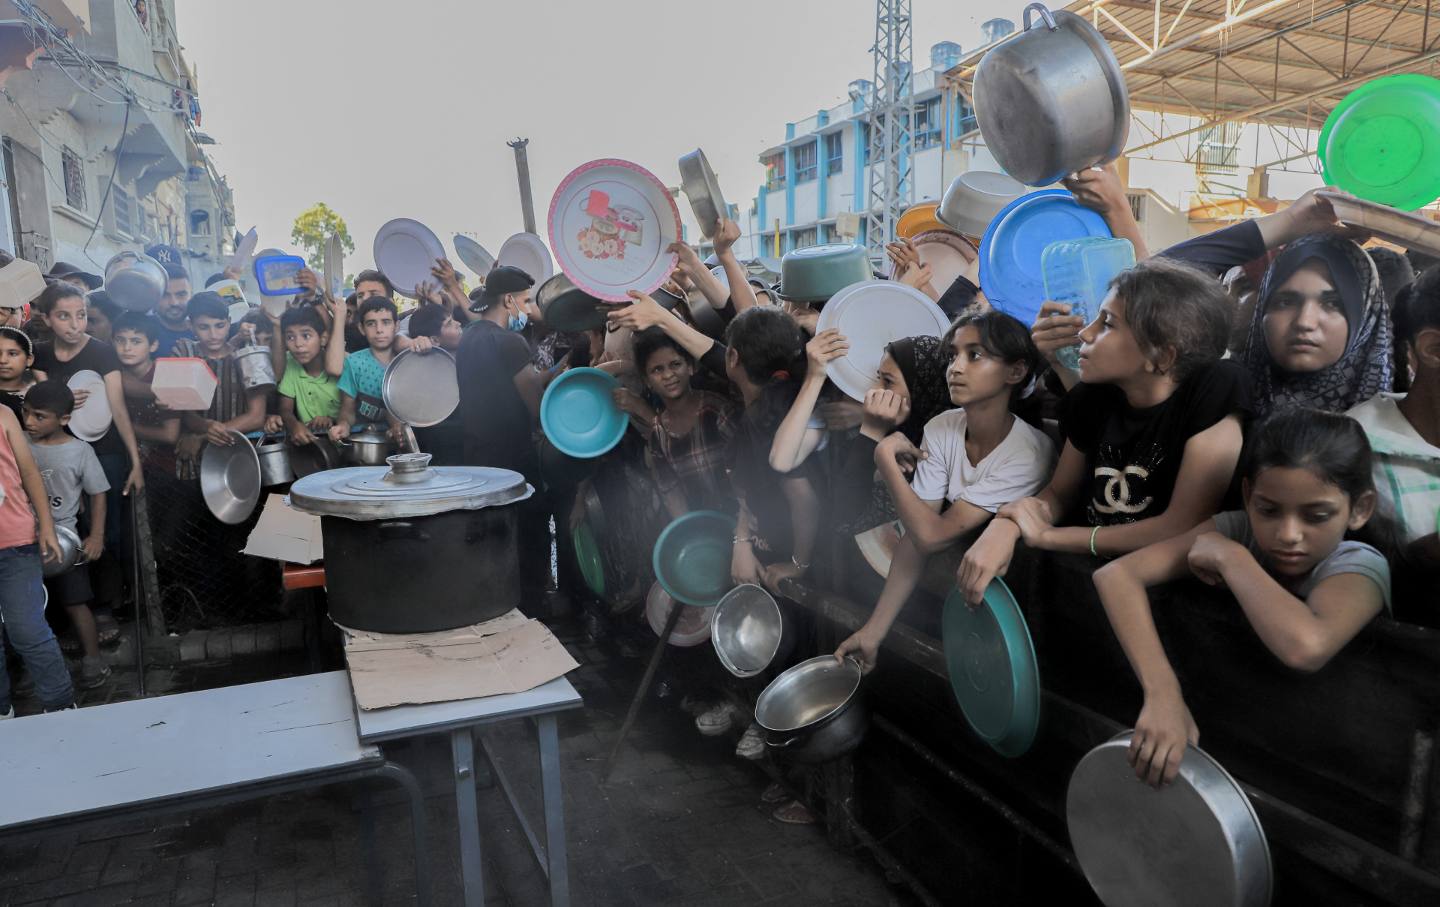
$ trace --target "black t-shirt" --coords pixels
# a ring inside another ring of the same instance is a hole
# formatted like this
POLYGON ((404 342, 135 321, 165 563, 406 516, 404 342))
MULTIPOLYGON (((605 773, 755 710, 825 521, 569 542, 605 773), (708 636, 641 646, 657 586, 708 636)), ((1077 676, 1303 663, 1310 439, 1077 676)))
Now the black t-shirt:
POLYGON ((460 394, 459 412, 464 434, 464 454, 468 465, 497 467, 520 472, 533 482, 536 478, 537 454, 532 438, 532 419, 530 411, 514 385, 514 375, 530 365, 531 351, 522 337, 490 321, 480 321, 465 329, 457 356, 457 370, 460 394))
POLYGON ((1071 503, 1075 522, 1081 519, 1075 508, 1084 502, 1083 524, 1101 526, 1131 523, 1159 515, 1168 508, 1188 439, 1234 413, 1246 417, 1252 412, 1248 376, 1238 364, 1224 360, 1202 367, 1185 379, 1167 401, 1145 409, 1130 408, 1121 389, 1113 385, 1076 385, 1063 401, 1060 420, 1062 435, 1087 457, 1080 499, 1071 503))
MULTIPOLYGON (((43 341, 35 344, 33 369, 44 372, 48 379, 67 383, 76 373, 87 370, 96 372, 103 377, 120 369, 121 364, 112 346, 94 338, 90 338, 73 358, 63 362, 56 357, 53 340, 43 341)), ((113 424, 104 436, 92 445, 97 456, 112 454, 125 455, 125 446, 113 424)))

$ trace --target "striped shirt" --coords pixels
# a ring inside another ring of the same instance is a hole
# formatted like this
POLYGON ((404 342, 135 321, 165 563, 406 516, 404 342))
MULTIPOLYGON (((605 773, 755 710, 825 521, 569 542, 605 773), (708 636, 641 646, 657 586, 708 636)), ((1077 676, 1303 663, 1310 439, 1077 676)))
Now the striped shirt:
POLYGON ((1437 531, 1437 517, 1440 513, 1440 449, 1426 442, 1403 415, 1396 404, 1404 395, 1383 393, 1350 409, 1347 414, 1358 421, 1365 430, 1375 455, 1374 479, 1383 511, 1394 517, 1406 544, 1437 531))

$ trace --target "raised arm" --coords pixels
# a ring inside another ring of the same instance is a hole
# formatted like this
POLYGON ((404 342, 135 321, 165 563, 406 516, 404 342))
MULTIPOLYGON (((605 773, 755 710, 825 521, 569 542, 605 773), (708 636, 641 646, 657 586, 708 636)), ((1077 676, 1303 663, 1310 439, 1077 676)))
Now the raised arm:
POLYGON ((346 355, 345 332, 345 324, 346 310, 344 300, 330 299, 330 314, 331 320, 330 337, 325 348, 325 371, 332 377, 338 379, 343 374, 346 355))
POLYGON ((749 283, 749 276, 734 254, 733 245, 741 236, 740 227, 734 222, 722 217, 719 227, 714 238, 715 253, 725 273, 729 287, 729 300, 733 305, 737 315, 758 303, 753 289, 749 283))
POLYGON ((809 340, 806 345, 808 366, 805 378, 794 402, 777 429, 770 449, 769 464, 776 472, 787 473, 800 466, 817 447, 824 435, 823 429, 812 429, 809 425, 826 378, 825 366, 830 361, 847 353, 850 345, 836 329, 830 329, 809 340))
POLYGON ((1062 184, 1073 193, 1078 202, 1099 212, 1105 220, 1114 237, 1129 240, 1134 248, 1137 262, 1150 256, 1138 223, 1135 218, 1115 165, 1111 163, 1099 168, 1088 168, 1062 180, 1062 184))
POLYGON ((661 307, 653 298, 635 291, 627 291, 634 303, 607 314, 609 321, 637 332, 653 326, 660 327, 663 332, 677 342, 698 361, 715 345, 715 341, 691 327, 661 307))

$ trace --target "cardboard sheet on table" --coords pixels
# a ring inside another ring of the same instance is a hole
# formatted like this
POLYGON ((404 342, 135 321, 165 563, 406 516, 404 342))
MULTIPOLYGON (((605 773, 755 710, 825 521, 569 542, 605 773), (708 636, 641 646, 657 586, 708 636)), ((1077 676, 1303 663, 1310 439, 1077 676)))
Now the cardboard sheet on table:
POLYGON ((544 624, 513 611, 489 621, 445 632, 413 634, 385 634, 344 629, 346 659, 357 704, 363 710, 456 700, 527 691, 567 673, 579 665, 544 624))
POLYGON ((288 498, 281 494, 269 494, 260 517, 248 538, 242 553, 297 564, 310 564, 323 560, 323 541, 320 517, 295 510, 289 506, 288 498))

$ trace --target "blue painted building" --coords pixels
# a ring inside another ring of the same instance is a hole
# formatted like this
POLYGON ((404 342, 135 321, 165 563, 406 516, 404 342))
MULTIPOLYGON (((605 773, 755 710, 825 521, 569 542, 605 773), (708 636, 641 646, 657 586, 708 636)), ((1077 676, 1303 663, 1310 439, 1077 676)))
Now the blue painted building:
MULTIPOLYGON (((867 79, 851 82, 846 102, 785 126, 784 140, 761 153, 760 161, 766 168, 766 179, 753 200, 745 231, 752 239, 755 255, 770 257, 793 249, 828 242, 844 241, 836 222, 863 211, 868 190, 868 171, 865 165, 869 131, 865 119, 871 84, 867 79)), ((931 47, 929 68, 912 75, 915 112, 911 154, 911 176, 915 200, 938 199, 950 179, 964 168, 965 157, 958 149, 958 139, 977 130, 973 111, 958 92, 944 90, 942 76, 961 59, 961 47, 953 42, 942 42, 931 47)))

